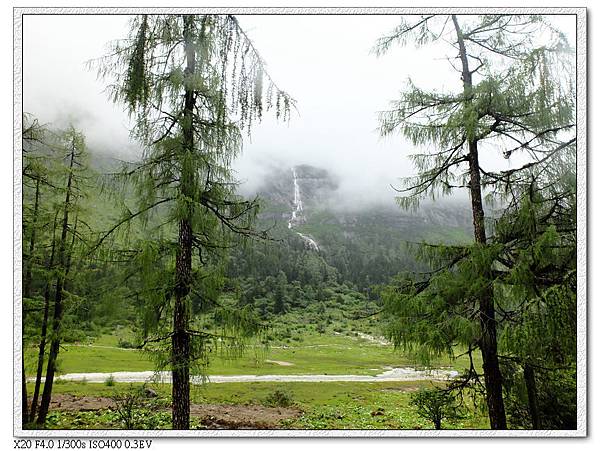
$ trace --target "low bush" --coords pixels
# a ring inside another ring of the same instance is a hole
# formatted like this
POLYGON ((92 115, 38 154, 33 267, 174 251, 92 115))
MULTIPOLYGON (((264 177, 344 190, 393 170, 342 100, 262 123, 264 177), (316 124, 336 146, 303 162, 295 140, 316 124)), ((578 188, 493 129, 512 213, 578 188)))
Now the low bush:
POLYGON ((277 389, 270 393, 266 398, 264 404, 268 406, 275 407, 289 407, 295 404, 292 394, 287 391, 279 389, 277 389))
POLYGON ((126 340, 119 338, 117 345, 119 348, 130 349, 136 349, 138 346, 135 344, 126 340))

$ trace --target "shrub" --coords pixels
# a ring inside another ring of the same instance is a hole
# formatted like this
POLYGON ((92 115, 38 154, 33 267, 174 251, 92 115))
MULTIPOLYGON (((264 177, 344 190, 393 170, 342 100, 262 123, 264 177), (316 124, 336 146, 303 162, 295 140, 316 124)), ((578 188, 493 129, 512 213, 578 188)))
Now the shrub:
POLYGON ((458 407, 455 402, 455 398, 449 391, 438 388, 432 389, 422 389, 411 396, 410 405, 416 407, 419 416, 434 423, 435 429, 442 429, 442 420, 447 419, 456 419, 460 417, 457 411, 458 407))
POLYGON ((110 387, 114 386, 116 382, 115 381, 114 377, 111 373, 104 382, 106 386, 110 387))
POLYGON ((65 328, 62 332, 61 338, 62 342, 66 343, 85 342, 87 338, 87 334, 83 330, 72 328, 65 328))
POLYGON ((294 403, 293 396, 289 392, 280 389, 276 389, 276 390, 272 392, 267 396, 265 400, 265 404, 272 407, 289 407, 295 404, 294 403))
POLYGON ((117 345, 119 348, 130 349, 134 349, 138 347, 137 345, 121 338, 119 338, 117 345))
POLYGON ((138 387, 130 386, 128 390, 115 395, 113 399, 115 402, 115 410, 118 419, 125 429, 151 429, 156 427, 157 422, 164 420, 156 417, 157 412, 152 411, 156 406, 154 400, 148 401, 147 389, 145 385, 138 387))

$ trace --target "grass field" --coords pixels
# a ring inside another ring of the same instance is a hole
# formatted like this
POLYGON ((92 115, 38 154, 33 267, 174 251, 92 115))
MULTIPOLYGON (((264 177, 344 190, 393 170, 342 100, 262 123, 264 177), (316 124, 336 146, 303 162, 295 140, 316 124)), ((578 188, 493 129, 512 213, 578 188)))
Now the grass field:
MULTIPOLYGON (((386 382, 372 383, 328 382, 310 383, 286 383, 256 382, 249 383, 209 384, 194 388, 191 393, 191 402, 199 404, 231 404, 236 405, 265 404, 268 396, 277 390, 285 393, 302 412, 301 416, 292 420, 287 420, 280 426, 292 429, 431 429, 433 425, 417 415, 415 409, 409 405, 410 394, 422 387, 432 387, 432 382, 386 382)), ((49 423, 49 427, 79 428, 94 427, 98 428, 115 426, 113 417, 99 413, 82 412, 78 413, 55 412, 49 423)), ((112 386, 96 384, 69 382, 58 382, 53 389, 55 394, 67 393, 79 396, 91 396, 112 397, 140 384, 116 384, 112 386)), ((470 408, 460 420, 444 422, 444 428, 483 429, 488 427, 487 418, 484 414, 470 408)), ((152 385, 167 406, 170 395, 170 384, 152 385)), ((161 424, 168 428, 168 413, 161 412, 161 424)))
MULTIPOLYGON (((192 385, 191 400, 195 404, 265 405, 269 396, 276 392, 283 395, 303 412, 299 417, 282 421, 280 427, 295 429, 430 429, 432 425, 420 417, 409 403, 411 393, 422 387, 433 387, 430 381, 412 382, 257 382, 192 385)), ((268 347, 249 347, 241 358, 229 359, 214 352, 208 371, 208 375, 323 374, 374 375, 382 372, 385 367, 406 366, 418 367, 415 361, 404 356, 390 345, 383 345, 352 334, 313 334, 304 335, 302 342, 268 347)), ((91 343, 62 345, 59 357, 59 373, 135 371, 154 370, 155 366, 148 353, 137 350, 118 348, 119 341, 129 338, 127 330, 116 334, 100 336, 91 343)), ((47 427, 69 429, 104 428, 123 428, 113 410, 100 411, 88 411, 70 412, 54 410, 48 419, 47 427)), ((56 380, 52 395, 65 394, 111 398, 141 385, 115 382, 105 383, 68 382, 56 380)), ((165 408, 158 411, 147 410, 148 428, 170 428, 170 398, 171 386, 167 384, 152 384, 165 408)), ((474 410, 471 405, 460 420, 444 423, 445 428, 487 428, 486 414, 474 410)), ((459 370, 469 364, 465 356, 452 360, 447 357, 437 359, 431 366, 452 367, 459 370)), ((34 374, 36 349, 32 347, 26 350, 26 372, 29 377, 34 374)), ((32 393, 34 384, 28 383, 28 393, 32 393)), ((193 427, 203 428, 196 418, 193 427)))
MULTIPOLYGON (((415 361, 406 357, 389 345, 376 344, 360 337, 341 335, 307 335, 302 342, 290 346, 248 347, 242 357, 230 358, 216 351, 211 359, 207 374, 220 375, 309 374, 337 374, 374 375, 382 372, 382 367, 403 366, 418 366, 415 361), (266 360, 286 362, 292 365, 280 365, 266 360)), ((137 350, 117 348, 119 337, 112 335, 103 335, 89 345, 64 344, 59 355, 59 373, 134 371, 146 371, 155 369, 151 354, 137 350)), ((468 365, 468 358, 464 356, 454 360, 442 356, 431 364, 436 367, 453 367, 460 370, 468 365)), ((33 375, 36 363, 36 347, 26 348, 26 374, 33 375)))

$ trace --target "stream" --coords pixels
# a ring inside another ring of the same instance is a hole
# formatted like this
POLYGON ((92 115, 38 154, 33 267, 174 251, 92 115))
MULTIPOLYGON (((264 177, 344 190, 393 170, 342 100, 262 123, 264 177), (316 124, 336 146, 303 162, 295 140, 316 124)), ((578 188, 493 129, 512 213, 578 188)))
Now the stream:
MULTIPOLYGON (((406 367, 401 368, 390 368, 383 372, 374 376, 364 375, 336 375, 320 374, 278 375, 234 375, 228 376, 214 375, 208 377, 208 381, 212 383, 255 382, 388 382, 434 380, 447 380, 457 376, 458 372, 454 370, 444 370, 440 369, 422 370, 406 367)), ((115 382, 131 383, 136 382, 152 382, 171 383, 171 373, 167 371, 156 372, 152 371, 136 372, 88 373, 70 373, 59 376, 55 379, 65 381, 85 381, 91 383, 104 383, 111 375, 115 382)), ((194 384, 201 384, 203 379, 199 376, 192 376, 190 381, 194 384)), ((33 381, 34 377, 27 379, 33 381)))

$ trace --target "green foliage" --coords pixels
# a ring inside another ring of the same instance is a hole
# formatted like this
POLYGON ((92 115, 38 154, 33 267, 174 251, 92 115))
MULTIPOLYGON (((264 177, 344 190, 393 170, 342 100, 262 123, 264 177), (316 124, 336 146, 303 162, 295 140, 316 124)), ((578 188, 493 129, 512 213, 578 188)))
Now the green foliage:
POLYGON ((420 390, 411 396, 410 404, 416 408, 418 415, 427 420, 431 421, 434 425, 435 429, 442 429, 442 421, 446 419, 459 419, 460 417, 457 411, 458 407, 451 392, 440 388, 426 389, 421 388, 420 390))
POLYGON ((142 386, 131 386, 125 391, 113 396, 115 406, 114 410, 124 429, 130 430, 139 429, 155 429, 157 425, 154 423, 155 419, 149 413, 156 402, 152 401, 147 401, 145 392, 146 388, 143 384, 142 386))
MULTIPOLYGON (((319 285, 333 285, 337 282, 353 285, 366 294, 372 292, 372 286, 389 282, 391 277, 402 271, 429 269, 426 264, 415 259, 413 250, 406 242, 420 242, 424 240, 442 243, 467 243, 473 240, 469 236, 469 212, 460 205, 458 215, 448 211, 452 207, 431 208, 431 214, 436 218, 449 218, 458 223, 455 227, 441 226, 424 218, 398 218, 398 212, 384 208, 353 213, 348 223, 338 223, 333 211, 322 210, 313 212, 308 223, 298 227, 299 231, 312 235, 319 243, 321 248, 319 253, 307 250, 299 237, 284 226, 274 228, 272 233, 277 242, 250 242, 233 250, 227 265, 226 275, 230 278, 256 279, 256 294, 247 291, 242 294, 242 302, 248 302, 249 298, 262 296, 257 284, 265 284, 274 295, 275 291, 270 288, 281 271, 291 285, 296 282, 303 286, 310 285, 317 291, 319 285)), ((295 288, 286 292, 281 299, 286 308, 293 308, 298 296, 295 288)), ((262 215, 270 218, 275 206, 265 202, 262 215)), ((261 227, 268 227, 271 221, 259 216, 258 223, 261 227)))
MULTIPOLYGON (((399 99, 392 102, 389 110, 380 113, 380 134, 385 135, 399 132, 415 145, 428 151, 411 156, 419 174, 405 179, 402 197, 397 198, 403 207, 415 207, 424 196, 434 198, 468 186, 469 176, 467 166, 470 149, 467 143, 478 143, 480 148, 486 141, 501 149, 505 158, 527 151, 533 156, 534 165, 554 158, 562 143, 574 144, 574 111, 573 54, 564 36, 543 20, 542 16, 478 16, 461 18, 460 33, 449 24, 450 16, 432 15, 421 17, 411 22, 405 20, 391 34, 380 39, 374 49, 377 54, 386 54, 394 43, 405 45, 409 43, 420 45, 435 41, 461 38, 466 48, 466 61, 473 79, 459 92, 424 91, 409 80, 399 99)), ((485 170, 481 187, 498 194, 516 179, 485 170)))
MULTIPOLYGON (((285 383, 285 390, 290 394, 301 414, 298 418, 286 420, 279 425, 283 428, 320 430, 331 429, 430 429, 432 424, 418 415, 415 408, 409 405, 410 395, 421 387, 430 387, 430 383, 412 382, 387 382, 373 383, 329 382, 317 383, 319 389, 315 391, 315 383, 285 383), (374 415, 374 411, 384 413, 374 415)), ((241 405, 245 406, 254 404, 261 405, 270 394, 281 388, 281 383, 250 383, 209 384, 191 392, 192 403, 241 405)), ((123 424, 114 410, 75 413, 58 411, 50 415, 48 427, 66 429, 105 429, 122 428, 123 424)), ((168 429, 170 425, 170 413, 160 411, 159 404, 168 402, 171 386, 165 385, 155 387, 159 395, 156 409, 144 413, 148 425, 155 420, 157 429, 168 429)), ((459 420, 448 419, 443 426, 448 429, 484 429, 488 427, 485 416, 477 410, 469 409, 459 420)), ((77 395, 113 396, 116 388, 95 384, 64 383, 56 390, 77 395)), ((198 417, 192 417, 192 429, 198 426, 198 417)), ((140 388, 142 383, 133 385, 140 388)))
MULTIPOLYGON (((39 353, 35 370, 37 383, 33 398, 32 412, 37 409, 43 364, 47 365, 46 380, 36 421, 43 424, 47 416, 60 347, 62 342, 86 340, 87 336, 79 327, 70 327, 69 320, 85 298, 79 284, 79 270, 89 264, 87 257, 88 243, 94 232, 88 221, 90 216, 86 206, 89 183, 94 176, 87 166, 87 155, 84 135, 73 127, 57 131, 41 126, 31 116, 24 116, 23 147, 24 157, 23 176, 24 180, 23 195, 24 226, 23 232, 27 245, 23 258, 25 270, 23 280, 23 315, 24 329, 23 344, 33 341, 38 345, 39 353)), ((23 418, 27 422, 28 412, 24 401, 23 418)))
POLYGON ((65 328, 62 333, 61 336, 62 341, 66 343, 73 343, 82 342, 86 341, 87 337, 86 332, 80 329, 70 328, 65 328))
MULTIPOLYGON (((485 383, 489 396, 491 422, 499 427, 505 426, 496 352, 506 352, 501 358, 518 362, 522 366, 551 366, 572 361, 576 334, 574 324, 576 308, 574 282, 576 272, 573 203, 574 186, 567 185, 574 178, 575 108, 573 57, 565 38, 539 16, 500 15, 467 17, 430 15, 403 23, 377 44, 376 53, 386 53, 394 42, 403 45, 413 41, 420 45, 434 41, 444 41, 459 50, 462 90, 455 92, 425 91, 410 81, 390 110, 380 113, 380 132, 383 136, 398 132, 424 152, 412 156, 418 175, 406 179, 399 202, 403 208, 416 207, 422 198, 448 194, 457 189, 467 188, 471 196, 477 246, 422 246, 422 254, 430 263, 433 271, 423 274, 400 277, 382 292, 387 333, 394 344, 410 351, 424 361, 443 353, 450 354, 458 342, 468 349, 469 357, 477 347, 493 358, 488 362, 485 383), (530 160, 521 167, 502 172, 485 169, 478 156, 486 146, 500 150, 506 159, 527 151, 530 160), (488 200, 501 199, 504 211, 496 224, 486 224, 481 198, 487 190, 488 200), (494 230, 495 236, 487 240, 486 228, 494 230)), ((479 375, 472 364, 469 370, 452 387, 461 390, 481 383, 479 375)), ((533 400, 537 393, 527 393, 533 400)))
POLYGON ((289 407, 295 404, 293 397, 291 393, 283 389, 276 389, 268 395, 265 399, 265 405, 273 407, 289 407))
MULTIPOLYGON (((90 429, 94 430, 103 429, 124 429, 124 425, 119 416, 114 410, 107 409, 105 410, 79 411, 54 411, 49 414, 45 426, 48 429, 57 429, 61 430, 70 429, 83 430, 90 429)), ((165 411, 139 410, 136 414, 136 421, 134 429, 152 430, 161 429, 169 429, 171 422, 171 414, 165 411)), ((197 428, 197 422, 192 424, 197 428)))
MULTIPOLYGON (((535 373, 536 385, 538 389, 537 398, 540 417, 540 429, 557 430, 577 429, 577 395, 576 372, 575 365, 570 366, 556 369, 538 368, 535 373)), ((516 428, 532 428, 532 422, 528 402, 527 388, 523 380, 522 370, 516 365, 507 363, 507 369, 502 372, 505 376, 507 412, 510 424, 516 428)))
MULTIPOLYGON (((509 360, 518 364, 516 368, 506 370, 505 388, 514 423, 521 426, 528 424, 527 393, 523 381, 514 378, 522 377, 520 366, 527 364, 535 368, 538 381, 536 395, 542 404, 545 424, 573 424, 572 410, 559 411, 549 402, 561 381, 566 384, 562 393, 564 405, 576 405, 575 394, 563 374, 565 366, 574 365, 576 354, 576 253, 573 186, 554 183, 543 190, 528 186, 505 210, 495 229, 496 234, 487 246, 450 247, 446 246, 421 246, 422 257, 428 257, 439 269, 430 274, 400 276, 393 284, 382 289, 386 334, 396 346, 408 351, 424 363, 441 354, 452 355, 454 345, 459 344, 470 349, 477 349, 481 334, 478 322, 472 320, 478 300, 486 286, 491 285, 497 311, 499 352, 503 361, 509 360)), ((477 371, 472 367, 465 375, 469 378, 476 378, 477 371)), ((518 185, 512 188, 518 192, 518 185)))
POLYGON ((430 274, 420 275, 401 275, 390 285, 382 289, 381 294, 384 309, 383 316, 386 335, 397 347, 409 352, 425 364, 435 357, 446 354, 453 357, 453 348, 458 345, 466 348, 475 347, 479 339, 480 331, 478 322, 471 320, 469 314, 476 311, 479 298, 490 282, 489 273, 485 268, 489 268, 497 252, 496 248, 477 245, 460 247, 422 245, 421 251, 437 269, 430 274))
POLYGON ((125 165, 121 173, 106 181, 113 193, 122 193, 133 185, 136 206, 129 206, 124 197, 120 199, 123 211, 118 222, 97 241, 97 250, 108 239, 117 239, 135 250, 106 249, 109 255, 124 255, 130 270, 126 277, 135 297, 139 300, 142 342, 160 367, 180 368, 195 365, 194 371, 203 373, 208 363, 209 353, 216 347, 238 353, 251 336, 259 334, 263 327, 249 310, 219 304, 218 299, 224 283, 224 263, 234 236, 264 237, 252 227, 258 208, 257 201, 247 201, 236 193, 237 183, 232 174, 231 163, 241 151, 243 130, 250 132, 252 123, 261 119, 263 111, 273 109, 278 117, 288 118, 294 101, 274 84, 265 70, 262 59, 234 17, 229 15, 140 15, 131 20, 129 38, 116 42, 110 55, 95 62, 99 76, 111 82, 110 91, 112 100, 125 105, 136 122, 131 134, 145 147, 142 162, 125 165), (183 357, 170 339, 182 331, 190 342, 183 357), (143 230, 143 238, 131 237, 130 232, 134 223, 143 230))
POLYGON ((120 337, 117 345, 119 348, 128 349, 134 349, 138 347, 139 346, 135 344, 121 338, 120 337))
MULTIPOLYGON (((289 95, 279 89, 272 81, 259 54, 240 26, 236 18, 230 15, 140 15, 131 20, 129 38, 114 43, 109 55, 89 63, 90 67, 96 67, 100 77, 110 80, 111 97, 115 102, 124 103, 138 119, 139 131, 145 137, 163 127, 153 115, 160 113, 160 109, 152 106, 162 105, 166 111, 179 112, 181 104, 180 94, 186 89, 194 91, 211 105, 202 112, 221 124, 221 131, 207 123, 197 123, 206 133, 200 133, 200 139, 205 140, 216 137, 215 133, 236 133, 236 128, 250 128, 253 122, 261 119, 264 110, 274 109, 277 116, 287 119, 294 102, 289 95), (196 52, 196 64, 192 72, 186 70, 186 55, 183 43, 184 33, 196 52), (229 120, 234 114, 238 125, 234 126, 229 120)), ((213 140, 212 151, 218 151, 218 142, 213 140)))

